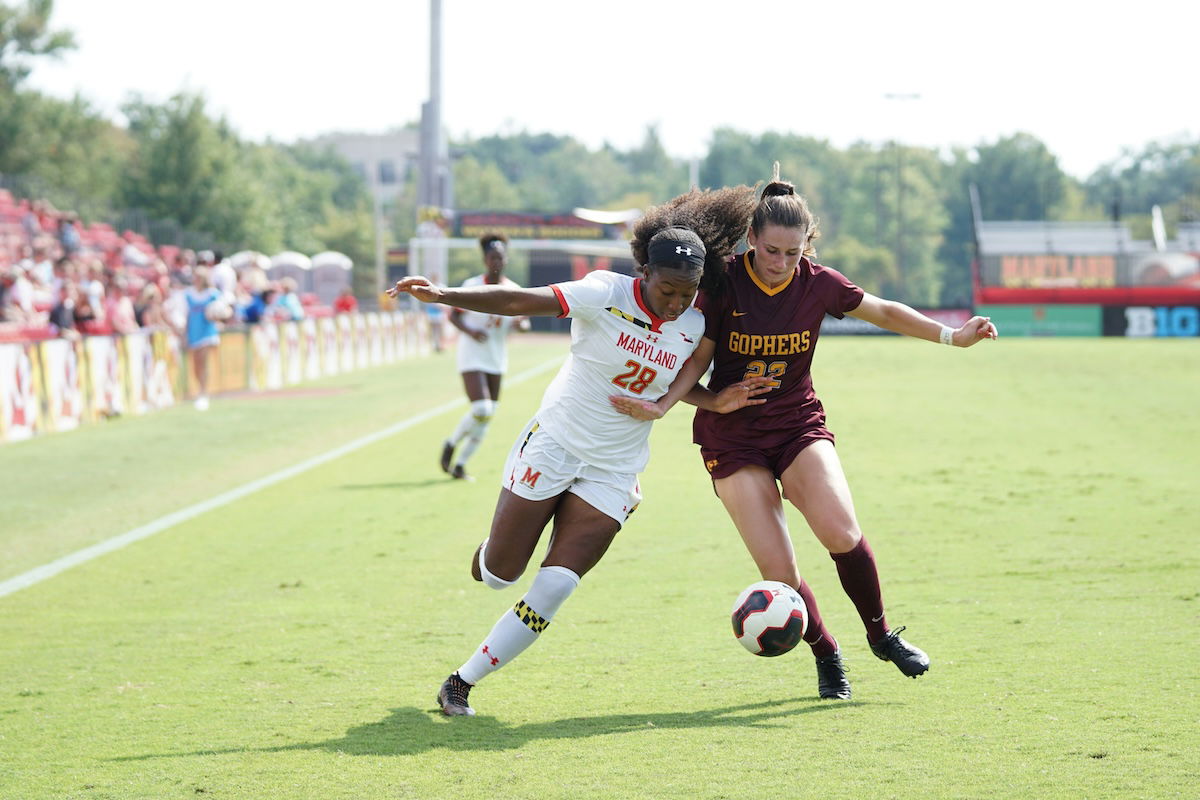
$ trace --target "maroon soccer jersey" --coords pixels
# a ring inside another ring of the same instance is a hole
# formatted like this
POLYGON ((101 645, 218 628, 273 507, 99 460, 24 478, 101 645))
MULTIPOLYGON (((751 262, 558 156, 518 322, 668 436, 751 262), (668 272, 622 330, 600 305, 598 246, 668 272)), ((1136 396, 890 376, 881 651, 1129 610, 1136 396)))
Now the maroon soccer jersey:
POLYGON ((712 377, 708 385, 714 393, 746 377, 766 375, 776 380, 776 388, 762 396, 767 402, 726 414, 698 410, 693 423, 694 442, 717 451, 775 448, 813 428, 824 426, 824 411, 813 390, 810 368, 822 321, 827 313, 839 318, 860 305, 864 292, 839 272, 802 258, 789 282, 772 289, 760 281, 752 270, 754 250, 739 255, 728 265, 725 291, 715 298, 702 294, 698 301, 706 320, 705 336, 716 342, 712 377))

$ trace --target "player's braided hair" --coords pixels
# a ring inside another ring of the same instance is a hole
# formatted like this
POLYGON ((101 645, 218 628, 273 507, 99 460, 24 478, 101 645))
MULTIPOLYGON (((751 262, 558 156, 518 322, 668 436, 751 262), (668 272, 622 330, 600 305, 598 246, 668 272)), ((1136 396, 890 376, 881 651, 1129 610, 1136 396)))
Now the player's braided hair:
POLYGON ((794 184, 780 179, 780 164, 774 161, 772 179, 764 188, 757 206, 754 211, 750 227, 757 235, 767 224, 799 228, 806 232, 803 256, 813 257, 815 253, 814 241, 820 236, 818 219, 813 216, 804 197, 796 193, 794 184))
POLYGON ((635 263, 643 267, 649 262, 648 246, 651 239, 658 233, 669 228, 683 228, 693 231, 700 239, 706 250, 704 269, 699 288, 710 290, 719 288, 723 284, 725 263, 744 234, 755 206, 754 187, 743 185, 711 190, 693 189, 660 205, 649 208, 633 227, 630 245, 635 263))

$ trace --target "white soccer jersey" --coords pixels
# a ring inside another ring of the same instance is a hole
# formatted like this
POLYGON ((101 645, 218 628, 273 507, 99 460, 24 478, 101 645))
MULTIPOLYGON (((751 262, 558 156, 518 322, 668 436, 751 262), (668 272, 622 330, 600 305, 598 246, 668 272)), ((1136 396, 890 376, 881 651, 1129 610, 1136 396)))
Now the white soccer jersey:
POLYGON ((636 420, 613 409, 608 398, 615 393, 654 401, 664 395, 680 369, 698 345, 704 331, 704 315, 692 306, 675 321, 660 320, 640 299, 640 279, 607 271, 594 271, 581 280, 552 285, 566 317, 572 318, 570 356, 546 391, 536 417, 540 425, 571 454, 598 468, 627 473, 641 472, 648 460, 651 422, 636 420))
MULTIPOLYGON (((480 342, 462 332, 458 334, 457 357, 459 372, 478 371, 493 374, 505 374, 507 367, 507 355, 506 338, 514 322, 513 317, 462 310, 462 321, 468 329, 484 331, 487 335, 486 341, 480 342)), ((463 288, 485 285, 483 274, 466 279, 462 284, 463 288)), ((517 284, 506 277, 501 277, 502 285, 517 286, 517 284)))

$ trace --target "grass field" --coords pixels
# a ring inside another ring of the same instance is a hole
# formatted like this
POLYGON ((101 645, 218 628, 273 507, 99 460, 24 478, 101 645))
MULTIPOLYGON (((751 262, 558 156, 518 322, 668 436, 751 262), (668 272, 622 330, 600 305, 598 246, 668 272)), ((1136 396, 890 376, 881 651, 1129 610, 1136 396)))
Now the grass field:
MULTIPOLYGON (((1200 412, 1200 342, 1002 339, 964 352, 893 338, 823 340, 814 376, 882 573, 890 620, 934 659, 930 673, 913 682, 872 657, 831 562, 792 511, 798 559, 851 666, 852 702, 820 702, 807 648, 777 659, 755 659, 734 642, 726 617, 735 594, 757 577, 690 444, 690 414, 682 407, 657 424, 641 508, 535 647, 474 690, 478 718, 444 719, 433 704, 436 689, 528 585, 497 593, 469 580, 468 560, 490 521, 500 463, 566 349, 565 338, 515 338, 512 371, 493 429, 472 464, 482 479, 469 485, 444 479, 434 461, 463 405, 0 598, 0 798, 876 798, 1193 798, 1200 795, 1200 412)), ((461 398, 451 353, 320 382, 301 392, 217 399, 206 415, 187 407, 0 447, 0 582, 461 398)))

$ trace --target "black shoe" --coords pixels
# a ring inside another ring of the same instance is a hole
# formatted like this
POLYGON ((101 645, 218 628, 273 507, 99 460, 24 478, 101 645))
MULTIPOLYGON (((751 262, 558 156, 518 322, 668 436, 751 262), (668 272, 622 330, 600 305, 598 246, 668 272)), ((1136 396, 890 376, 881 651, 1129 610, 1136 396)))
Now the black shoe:
POLYGON ((456 672, 448 677, 439 690, 437 697, 437 702, 446 716, 473 716, 476 712, 469 706, 468 696, 472 686, 461 679, 456 672))
POLYGON ((451 473, 452 478, 469 482, 474 481, 474 477, 465 472, 463 464, 455 465, 451 473))
POLYGON ((882 660, 893 662, 905 676, 915 678, 928 670, 930 665, 929 657, 924 652, 902 639, 898 634, 906 628, 903 626, 890 632, 880 641, 873 643, 868 640, 871 649, 875 656, 882 660))
POLYGON ((440 460, 440 465, 443 472, 450 473, 451 471, 451 462, 454 452, 454 445, 448 442, 446 442, 443 447, 440 460))
POLYGON ((846 668, 841 656, 840 649, 831 655, 815 659, 818 678, 819 697, 826 699, 851 699, 851 688, 846 676, 846 668))

